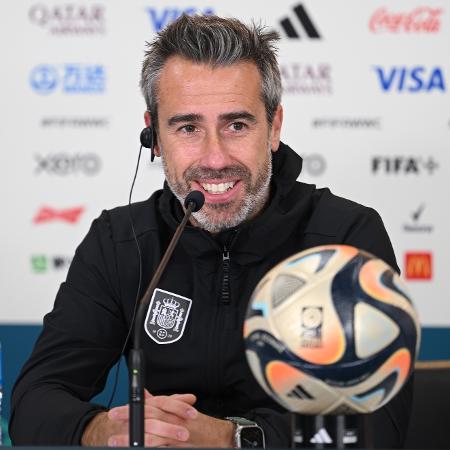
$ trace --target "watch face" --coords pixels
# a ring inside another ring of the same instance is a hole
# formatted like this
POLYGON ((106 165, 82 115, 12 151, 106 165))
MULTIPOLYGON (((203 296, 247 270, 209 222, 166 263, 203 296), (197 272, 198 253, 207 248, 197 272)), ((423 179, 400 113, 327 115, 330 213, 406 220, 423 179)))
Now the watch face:
POLYGON ((240 448, 264 448, 264 439, 262 430, 258 427, 249 427, 241 429, 240 434, 240 448))

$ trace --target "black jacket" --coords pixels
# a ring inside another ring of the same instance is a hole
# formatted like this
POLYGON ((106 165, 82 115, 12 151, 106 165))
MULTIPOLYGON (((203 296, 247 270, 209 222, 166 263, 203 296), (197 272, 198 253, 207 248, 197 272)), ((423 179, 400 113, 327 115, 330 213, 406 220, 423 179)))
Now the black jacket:
MULTIPOLYGON (((147 373, 146 386, 152 394, 195 393, 198 399, 196 406, 200 411, 216 417, 243 416, 256 420, 265 430, 267 446, 288 447, 290 443, 288 423, 282 409, 259 388, 248 367, 243 346, 242 329, 247 303, 256 284, 271 267, 294 253, 317 245, 344 243, 364 249, 378 256, 397 269, 392 247, 380 217, 374 210, 335 196, 330 191, 296 181, 301 169, 301 158, 283 143, 273 157, 273 177, 269 204, 257 218, 213 237, 199 228, 187 227, 158 286, 162 289, 193 300, 182 338, 172 344, 162 345, 155 342, 143 331, 142 343, 146 357, 147 373)), ((10 433, 14 445, 79 445, 85 424, 104 407, 88 402, 103 388, 109 368, 117 361, 130 325, 139 277, 137 249, 133 239, 127 206, 104 212, 94 223, 76 252, 66 280, 60 287, 52 312, 45 316, 43 329, 32 355, 20 374, 13 393, 10 433)), ((181 207, 166 185, 163 190, 155 192, 148 201, 132 204, 132 214, 143 257, 143 293, 182 215, 181 207)), ((405 436, 411 402, 411 384, 390 403, 372 416, 377 446, 390 448, 401 445, 405 436)))

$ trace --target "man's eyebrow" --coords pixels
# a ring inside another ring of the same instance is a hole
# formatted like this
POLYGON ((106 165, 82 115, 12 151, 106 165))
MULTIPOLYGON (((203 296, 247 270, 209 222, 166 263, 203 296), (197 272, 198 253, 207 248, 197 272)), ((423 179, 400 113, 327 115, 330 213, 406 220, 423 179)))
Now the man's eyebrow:
MULTIPOLYGON (((252 114, 247 111, 237 111, 233 112, 225 113, 219 115, 219 120, 224 121, 243 120, 247 120, 253 123, 257 121, 256 117, 252 114)), ((180 114, 172 116, 168 120, 168 126, 171 127, 180 123, 193 122, 200 122, 203 120, 203 116, 199 114, 191 113, 185 114, 180 114)))
POLYGON ((202 116, 198 114, 189 113, 187 114, 181 114, 173 116, 172 117, 168 119, 168 127, 173 126, 180 123, 189 122, 198 122, 202 120, 202 116))
POLYGON ((236 112, 232 112, 219 115, 219 119, 222 121, 230 121, 242 119, 247 120, 253 123, 257 121, 256 117, 252 114, 246 111, 238 111, 236 112))

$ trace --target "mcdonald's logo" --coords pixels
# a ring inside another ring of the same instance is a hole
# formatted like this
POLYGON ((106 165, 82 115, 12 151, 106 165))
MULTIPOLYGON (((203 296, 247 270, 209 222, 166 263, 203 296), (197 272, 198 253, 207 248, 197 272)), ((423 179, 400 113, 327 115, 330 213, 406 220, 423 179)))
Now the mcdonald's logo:
POLYGON ((411 280, 431 280, 433 275, 432 268, 432 252, 409 252, 405 254, 405 278, 411 280))

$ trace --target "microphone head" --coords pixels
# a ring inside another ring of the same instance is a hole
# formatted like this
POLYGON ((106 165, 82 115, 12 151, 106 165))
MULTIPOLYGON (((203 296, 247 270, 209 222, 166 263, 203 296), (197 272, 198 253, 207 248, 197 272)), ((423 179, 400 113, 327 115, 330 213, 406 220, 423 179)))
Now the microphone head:
POLYGON ((187 196, 184 202, 184 207, 187 209, 191 203, 193 204, 192 208, 192 212, 196 212, 200 210, 203 206, 204 204, 205 198, 203 193, 195 190, 196 191, 191 191, 187 196))

